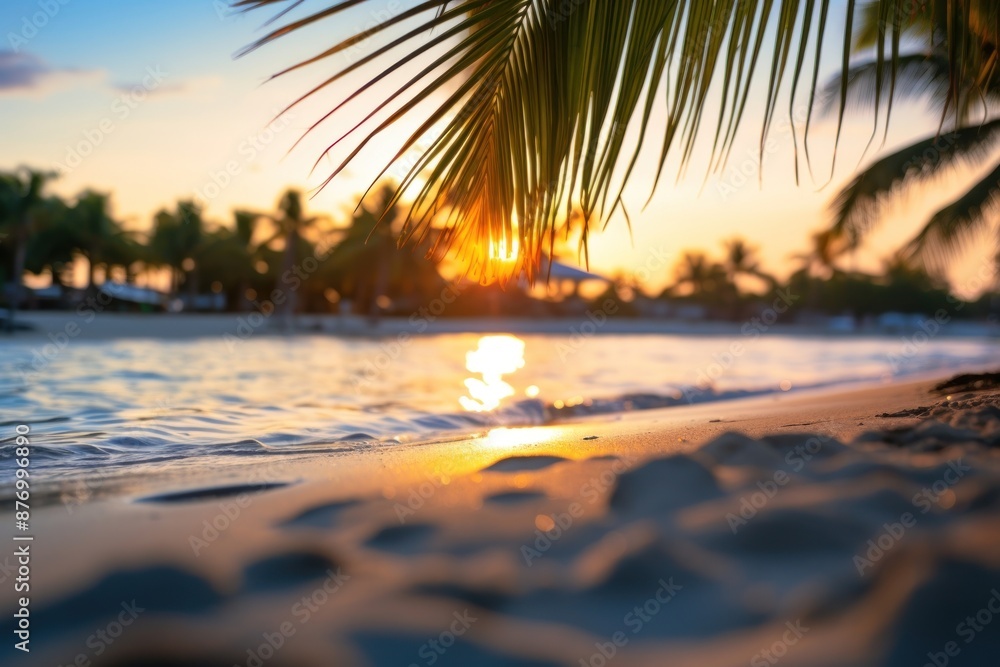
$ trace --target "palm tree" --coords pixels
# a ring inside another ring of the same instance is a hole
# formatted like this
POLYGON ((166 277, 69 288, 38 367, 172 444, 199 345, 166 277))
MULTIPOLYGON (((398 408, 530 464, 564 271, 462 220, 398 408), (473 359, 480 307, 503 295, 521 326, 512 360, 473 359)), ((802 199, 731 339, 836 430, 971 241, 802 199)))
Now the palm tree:
MULTIPOLYGON (((328 183, 354 160, 370 158, 369 144, 405 116, 417 118, 417 128, 385 162, 409 159, 412 165, 390 204, 405 192, 415 193, 401 231, 404 239, 418 238, 435 224, 453 231, 443 236, 474 268, 489 264, 489 247, 508 246, 516 239, 529 271, 537 267, 546 239, 550 243, 560 213, 579 205, 586 228, 627 212, 621 195, 644 144, 660 144, 660 164, 653 187, 659 183, 667 158, 677 154, 683 172, 705 125, 712 131, 711 166, 721 168, 731 150, 749 100, 755 75, 767 70, 760 151, 778 112, 779 90, 790 88, 789 116, 800 92, 809 98, 810 116, 799 129, 807 139, 827 25, 836 13, 846 24, 841 70, 848 70, 853 25, 860 12, 857 0, 691 0, 684 2, 631 0, 427 0, 274 75, 353 54, 359 43, 381 36, 388 40, 346 63, 291 105, 337 85, 368 64, 377 73, 318 120, 306 134, 359 98, 370 101, 367 113, 328 143, 327 151, 344 148, 347 156, 328 176, 328 183), (396 87, 379 85, 417 61, 425 67, 396 87), (666 89, 667 120, 662 126, 651 122, 661 87, 666 89), (416 149, 442 123, 445 128, 422 149, 416 149)), ((948 58, 945 68, 951 81, 993 76, 993 62, 976 55, 978 48, 1000 43, 1000 6, 993 0, 930 0, 936 10, 919 19, 946 38, 948 58)), ((876 31, 875 107, 889 110, 899 72, 901 37, 914 27, 909 0, 877 0, 860 6, 884 28, 876 31)), ((362 0, 339 0, 277 27, 245 49, 245 53, 362 5, 362 0)), ((293 9, 302 3, 288 0, 236 0, 235 7, 293 9)), ((840 96, 837 141, 846 108, 846 94, 840 96)))
POLYGON ((241 310, 247 302, 244 296, 253 277, 253 266, 259 253, 259 246, 255 245, 254 239, 262 216, 258 213, 244 210, 236 210, 234 214, 234 226, 231 241, 234 245, 233 270, 230 275, 237 280, 237 302, 241 310))
POLYGON ((75 258, 76 248, 70 207, 60 197, 50 196, 45 199, 36 212, 33 232, 28 242, 26 262, 26 270, 39 276, 48 270, 53 284, 61 287, 65 284, 64 275, 72 266, 75 258))
POLYGON ((742 276, 746 276, 760 279, 772 286, 776 283, 775 278, 761 269, 757 249, 747 243, 743 238, 733 238, 723 244, 726 252, 724 266, 729 281, 734 284, 742 276))
POLYGON ((378 318, 380 297, 387 297, 388 286, 392 281, 390 264, 397 247, 395 236, 398 232, 399 217, 397 208, 390 204, 393 192, 390 186, 382 185, 377 193, 377 208, 386 207, 382 216, 366 207, 362 206, 357 210, 343 237, 330 254, 329 263, 333 281, 342 295, 353 300, 361 312, 366 313, 374 320, 378 318))
MULTIPOLYGON (((927 100, 942 118, 942 130, 871 163, 843 188, 832 203, 834 220, 829 232, 845 240, 844 248, 854 248, 878 223, 883 209, 904 191, 961 166, 978 166, 995 157, 1000 140, 1000 73, 996 68, 998 42, 994 26, 983 25, 986 20, 996 20, 997 3, 993 3, 992 16, 974 3, 969 12, 953 16, 952 31, 968 36, 960 55, 966 66, 956 73, 952 67, 949 50, 956 44, 948 38, 948 8, 943 3, 919 4, 903 24, 908 36, 923 47, 900 55, 894 66, 898 72, 896 92, 902 97, 927 100)), ((995 219, 996 208, 1000 203, 1000 165, 977 179, 965 193, 929 217, 918 234, 905 247, 905 254, 938 267, 995 219)), ((829 86, 838 91, 845 83, 848 94, 863 103, 878 105, 875 82, 886 75, 886 64, 871 59, 853 66, 829 86)), ((879 16, 870 8, 864 15, 855 40, 856 51, 878 47, 879 16)))
MULTIPOLYGON (((212 291, 225 294, 227 302, 245 310, 246 301, 245 296, 254 276, 255 261, 258 256, 254 249, 247 244, 239 228, 220 227, 206 233, 197 252, 198 276, 203 283, 212 287, 212 291)), ((244 219, 241 212, 236 214, 238 222, 244 219)))
POLYGON ((92 294, 96 288, 96 270, 103 265, 105 269, 105 282, 108 278, 111 265, 124 265, 128 274, 129 267, 141 258, 130 234, 122 229, 120 224, 111 217, 109 210, 109 195, 88 190, 80 194, 69 213, 71 224, 70 232, 76 249, 88 262, 88 275, 87 292, 92 294))
POLYGON ((106 279, 110 279, 116 268, 121 268, 125 283, 134 283, 139 273, 139 267, 149 264, 148 249, 143 245, 135 232, 119 228, 109 239, 105 249, 104 262, 106 279))
POLYGON ((29 239, 32 233, 36 214, 43 201, 43 192, 46 182, 55 176, 54 174, 23 168, 14 172, 0 176, 0 226, 3 230, 4 236, 12 241, 13 257, 8 295, 9 313, 6 319, 6 329, 13 332, 16 311, 23 296, 23 276, 26 265, 29 239))
POLYGON ((361 206, 356 212, 342 238, 330 253, 327 264, 326 280, 343 296, 354 301, 359 312, 366 314, 375 322, 384 309, 385 298, 408 299, 418 302, 425 302, 440 292, 443 282, 436 269, 439 257, 434 250, 436 235, 432 234, 421 243, 425 253, 423 257, 411 252, 400 252, 397 241, 403 217, 398 206, 390 203, 393 197, 394 186, 382 183, 376 191, 372 208, 361 206), (384 211, 380 216, 376 210, 384 211))
POLYGON ((741 294, 738 284, 739 279, 744 276, 757 279, 764 282, 768 288, 774 288, 777 284, 775 278, 762 270, 757 257, 757 249, 751 246, 744 240, 740 238, 734 238, 724 243, 725 255, 723 267, 729 287, 727 291, 730 303, 730 314, 733 320, 742 318, 744 308, 741 299, 741 294))
POLYGON ((173 296, 178 293, 183 278, 190 296, 195 296, 197 289, 196 274, 197 270, 196 257, 202 243, 205 232, 201 207, 192 201, 183 200, 178 202, 174 213, 163 209, 155 214, 153 228, 150 240, 151 264, 168 267, 170 271, 170 291, 173 296))
MULTIPOLYGON (((265 245, 279 238, 283 238, 284 244, 281 278, 287 281, 285 277, 294 275, 299 258, 304 232, 315 227, 318 222, 325 219, 324 216, 306 217, 300 191, 289 189, 282 196, 279 202, 277 215, 268 217, 276 228, 276 234, 265 245)), ((287 329, 291 327, 292 321, 296 306, 296 289, 288 289, 281 307, 281 324, 287 329)))
POLYGON ((675 286, 690 286, 691 297, 702 298, 708 296, 717 297, 727 290, 727 272, 723 266, 710 260, 703 252, 685 252, 676 268, 675 286))
POLYGON ((796 272, 808 276, 818 276, 822 278, 828 278, 844 273, 837 264, 838 259, 845 253, 848 247, 842 236, 829 230, 825 230, 814 233, 810 236, 811 246, 806 252, 794 254, 792 258, 800 262, 800 269, 796 272))

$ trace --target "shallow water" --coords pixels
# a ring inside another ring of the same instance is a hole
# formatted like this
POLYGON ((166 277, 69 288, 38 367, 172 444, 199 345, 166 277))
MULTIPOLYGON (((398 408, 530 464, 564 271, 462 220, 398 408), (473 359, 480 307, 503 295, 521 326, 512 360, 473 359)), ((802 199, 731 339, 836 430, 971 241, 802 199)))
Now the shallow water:
POLYGON ((358 450, 478 431, 494 426, 538 424, 583 414, 607 413, 764 393, 859 382, 876 383, 923 373, 979 369, 996 362, 1000 345, 996 340, 936 339, 912 348, 899 338, 719 337, 673 335, 608 335, 585 338, 557 335, 483 336, 476 334, 451 334, 413 338, 341 339, 330 337, 259 337, 232 345, 216 338, 169 342, 145 340, 79 341, 42 362, 40 344, 0 342, 1 468, 12 466, 14 424, 26 423, 31 427, 34 469, 51 478, 83 473, 94 468, 127 470, 196 458, 209 464, 218 457, 284 452, 358 450))

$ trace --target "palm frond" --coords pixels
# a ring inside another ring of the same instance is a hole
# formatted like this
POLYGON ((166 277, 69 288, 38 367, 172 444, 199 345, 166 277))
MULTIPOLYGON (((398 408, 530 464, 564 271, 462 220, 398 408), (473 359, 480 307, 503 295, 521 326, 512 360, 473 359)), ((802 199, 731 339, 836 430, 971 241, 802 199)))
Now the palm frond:
MULTIPOLYGON (((937 2, 902 2, 901 11, 894 13, 894 19, 898 24, 900 37, 911 37, 918 36, 922 38, 932 34, 939 24, 934 18, 941 15, 940 10, 944 3, 937 2)), ((859 51, 877 46, 885 25, 884 13, 886 3, 876 0, 865 3, 861 8, 857 31, 854 36, 854 50, 859 51)))
MULTIPOLYGON (((731 150, 751 97, 751 85, 760 70, 770 71, 765 86, 761 150, 776 113, 779 93, 788 80, 797 92, 800 76, 812 81, 810 99, 814 96, 829 12, 841 10, 847 27, 841 70, 848 71, 857 0, 582 0, 424 0, 368 30, 348 38, 276 75, 325 61, 371 38, 385 37, 385 43, 326 78, 295 102, 311 97, 359 69, 371 66, 377 73, 317 121, 309 131, 367 93, 375 96, 362 119, 333 140, 324 155, 341 143, 348 154, 324 183, 335 177, 375 139, 403 117, 417 117, 418 128, 386 162, 386 169, 410 152, 431 129, 443 123, 446 128, 421 153, 401 183, 390 206, 406 192, 416 191, 403 227, 402 240, 426 240, 433 225, 445 227, 431 252, 443 243, 464 257, 473 274, 492 278, 488 248, 519 249, 530 277, 547 243, 551 252, 558 222, 576 208, 583 212, 585 250, 589 225, 604 224, 617 212, 625 214, 622 196, 643 146, 656 142, 660 147, 654 190, 670 157, 677 156, 681 172, 688 166, 703 124, 715 127, 710 164, 720 168, 731 150), (667 122, 660 127, 651 122, 659 91, 666 89, 667 122), (413 61, 423 68, 401 85, 384 85, 413 61), (709 119, 705 110, 718 108, 717 116, 709 119)), ((878 0, 874 98, 891 108, 906 1, 878 0)), ((249 51, 365 4, 365 0, 341 0, 272 30, 244 51, 249 51)), ((966 33, 948 35, 956 57, 949 60, 951 79, 962 78, 957 55, 968 53, 973 40, 966 33)), ((235 6, 246 9, 296 7, 301 0, 235 0, 235 6)), ((838 143, 847 104, 844 78, 836 134, 838 143)), ((934 0, 938 4, 960 7, 960 0, 934 0)), ((990 6, 976 0, 986 18, 990 6)), ((520 269, 501 264, 501 273, 520 269)))
POLYGON ((934 269, 939 269, 969 246, 971 242, 997 220, 997 215, 1000 211, 1000 165, 958 199, 935 213, 918 234, 907 246, 908 255, 918 259, 934 269))
POLYGON ((838 108, 841 100, 841 92, 846 81, 847 107, 851 111, 872 110, 879 98, 881 86, 894 75, 895 86, 894 97, 899 100, 938 99, 947 95, 951 85, 950 66, 947 58, 935 54, 912 53, 899 56, 894 63, 869 61, 852 65, 845 75, 838 75, 832 78, 823 89, 822 97, 825 102, 823 109, 824 115, 830 115, 838 108))
POLYGON ((884 206, 905 187, 931 178, 954 166, 976 164, 992 155, 1000 139, 1000 120, 994 120, 980 126, 962 128, 950 133, 928 137, 878 160, 859 173, 837 196, 832 203, 833 221, 831 232, 848 240, 854 244, 877 223, 884 206))

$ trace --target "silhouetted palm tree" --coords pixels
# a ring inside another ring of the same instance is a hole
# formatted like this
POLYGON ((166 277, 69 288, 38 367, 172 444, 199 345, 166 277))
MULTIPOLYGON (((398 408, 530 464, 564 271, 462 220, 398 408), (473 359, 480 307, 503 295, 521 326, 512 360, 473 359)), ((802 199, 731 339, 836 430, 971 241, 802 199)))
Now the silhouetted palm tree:
POLYGON ((439 258, 433 248, 436 237, 433 233, 421 241, 426 252, 422 258, 417 253, 400 251, 397 239, 403 219, 399 207, 391 203, 394 189, 392 185, 383 184, 375 191, 371 208, 363 206, 356 212, 343 237, 329 255, 327 273, 328 279, 344 297, 352 300, 357 310, 368 315, 374 320, 378 318, 390 298, 407 298, 417 301, 425 301, 439 292, 444 283, 435 269, 439 258))
POLYGON ((792 258, 799 261, 800 265, 799 271, 808 276, 818 276, 826 278, 843 272, 837 265, 838 258, 842 256, 849 247, 847 243, 843 237, 829 230, 814 233, 810 236, 811 248, 805 252, 793 254, 792 258))
POLYGON ((96 270, 103 265, 105 269, 105 281, 109 276, 111 265, 125 266, 127 274, 130 266, 141 258, 130 234, 124 231, 119 223, 112 218, 109 209, 109 195, 88 190, 80 194, 69 212, 71 237, 77 250, 88 262, 88 278, 87 291, 92 294, 96 289, 96 270))
POLYGON ((9 312, 6 322, 7 329, 13 331, 16 311, 23 297, 23 277, 27 260, 28 243, 32 232, 36 214, 43 201, 43 192, 46 182, 55 176, 54 174, 24 168, 0 176, 0 228, 13 247, 13 256, 8 293, 9 312))
POLYGON ((737 280, 742 276, 757 278, 772 286, 776 283, 774 277, 762 270, 757 255, 759 251, 740 238, 734 238, 724 243, 725 253, 725 260, 724 267, 729 281, 735 285, 737 280))
MULTIPOLYGON (((284 244, 281 277, 293 275, 300 258, 299 254, 304 234, 307 230, 314 228, 319 221, 323 220, 325 216, 316 216, 306 217, 301 194, 298 190, 289 189, 282 196, 279 202, 277 215, 267 216, 276 228, 276 233, 265 245, 279 238, 283 239, 284 244)), ((295 312, 297 300, 297 289, 284 289, 285 302, 280 306, 281 323, 286 329, 291 327, 291 319, 295 312)))
POLYGON ((116 267, 121 268, 125 282, 135 282, 140 267, 147 265, 149 259, 147 247, 141 243, 135 232, 119 228, 110 238, 104 249, 104 264, 106 272, 106 279, 110 279, 116 267))
MULTIPOLYGON (((988 14, 973 2, 968 12, 959 12, 949 17, 944 3, 916 3, 913 13, 903 19, 909 43, 916 41, 923 47, 900 55, 895 65, 897 72, 895 92, 901 97, 927 100, 942 119, 942 130, 873 162, 851 180, 833 202, 834 221, 830 232, 846 238, 848 248, 857 245, 878 223, 886 205, 907 190, 962 166, 978 166, 994 160, 1000 141, 1000 71, 996 66, 997 53, 996 25, 986 25, 984 21, 996 19, 997 2, 988 14), (965 66, 956 73, 951 66, 953 41, 949 39, 949 30, 974 38, 963 44, 959 53, 965 66)), ((1000 226, 993 224, 1000 199, 1000 165, 972 185, 963 195, 929 217, 920 232, 906 245, 906 254, 939 265, 991 224, 1000 238, 1000 226)), ((880 101, 876 91, 876 79, 888 77, 887 64, 871 60, 857 64, 830 85, 836 91, 846 83, 850 95, 862 103, 877 106, 880 101)), ((881 17, 872 9, 868 9, 859 28, 854 48, 859 51, 877 47, 881 17)))
POLYGON ((725 268, 721 265, 712 261, 702 252, 688 252, 683 255, 676 268, 675 285, 690 286, 691 296, 699 298, 708 297, 721 297, 727 290, 728 282, 725 268))
POLYGON ((155 214, 153 228, 150 240, 151 258, 153 264, 168 267, 171 273, 170 290, 172 295, 177 295, 183 277, 190 295, 194 295, 197 289, 196 272, 196 257, 205 233, 201 207, 192 201, 179 201, 174 212, 162 210, 155 214))
POLYGON ((232 259, 233 270, 229 275, 237 281, 238 304, 242 305, 247 303, 244 296, 253 277, 255 262, 259 256, 259 248, 254 242, 262 215, 248 210, 236 210, 234 214, 234 226, 231 242, 234 246, 232 259))
POLYGON ((64 284, 64 275, 72 266, 76 249, 73 236, 73 230, 70 220, 70 209, 60 197, 50 196, 45 199, 36 212, 34 230, 28 241, 26 265, 27 271, 39 275, 48 271, 54 284, 60 286, 64 284))

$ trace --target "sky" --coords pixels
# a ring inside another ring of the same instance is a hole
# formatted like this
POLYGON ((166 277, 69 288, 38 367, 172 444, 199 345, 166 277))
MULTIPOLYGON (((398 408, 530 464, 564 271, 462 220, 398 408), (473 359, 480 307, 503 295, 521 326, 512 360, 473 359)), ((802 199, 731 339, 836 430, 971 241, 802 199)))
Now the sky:
MULTIPOLYGON (((334 20, 236 59, 233 54, 264 34, 267 11, 233 14, 222 0, 5 0, 0 6, 0 170, 24 165, 61 172, 52 190, 70 198, 86 188, 112 192, 115 215, 133 229, 148 229, 154 211, 188 197, 204 203, 208 218, 228 224, 234 207, 271 211, 285 187, 313 190, 326 177, 334 162, 324 159, 310 173, 321 151, 356 119, 359 104, 326 122, 292 150, 307 128, 374 72, 364 70, 280 116, 282 109, 346 62, 335 60, 268 82, 269 75, 415 4, 417 0, 374 0, 334 20)), ((655 151, 646 151, 626 194, 632 232, 620 218, 591 238, 590 269, 609 276, 641 270, 654 291, 672 280, 671 266, 684 251, 695 247, 721 256, 721 242, 739 235, 759 248, 763 267, 782 277, 797 267, 793 255, 807 250, 810 235, 829 223, 828 203, 860 164, 871 132, 871 117, 856 115, 846 124, 835 174, 828 173, 835 123, 831 118, 817 122, 810 137, 816 177, 794 185, 792 130, 779 117, 764 164, 758 164, 759 118, 751 107, 727 168, 704 179, 704 164, 695 160, 687 177, 675 184, 672 171, 643 209, 656 167, 655 151)), ((912 196, 890 210, 880 228, 846 264, 857 269, 878 271, 884 258, 915 234, 930 213, 957 195, 965 172, 912 196)), ((402 123, 310 201, 311 209, 343 218, 382 167, 386 155, 414 126, 402 123)), ((917 103, 897 107, 885 150, 934 134, 938 120, 917 103)), ((972 294, 991 247, 981 243, 952 268, 948 276, 959 293, 972 294)), ((830 25, 824 81, 834 74, 843 24, 830 25)), ((330 0, 314 0, 305 7, 327 6, 330 0)))

